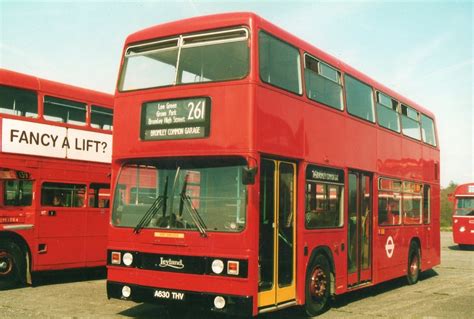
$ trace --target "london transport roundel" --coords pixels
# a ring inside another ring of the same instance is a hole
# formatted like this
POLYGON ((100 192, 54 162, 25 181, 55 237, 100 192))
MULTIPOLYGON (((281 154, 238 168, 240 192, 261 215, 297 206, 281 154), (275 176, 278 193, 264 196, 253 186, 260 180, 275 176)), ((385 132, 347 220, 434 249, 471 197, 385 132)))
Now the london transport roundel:
POLYGON ((395 245, 392 236, 389 236, 387 239, 385 246, 386 253, 389 259, 390 258, 391 258, 393 254, 395 247, 395 245))

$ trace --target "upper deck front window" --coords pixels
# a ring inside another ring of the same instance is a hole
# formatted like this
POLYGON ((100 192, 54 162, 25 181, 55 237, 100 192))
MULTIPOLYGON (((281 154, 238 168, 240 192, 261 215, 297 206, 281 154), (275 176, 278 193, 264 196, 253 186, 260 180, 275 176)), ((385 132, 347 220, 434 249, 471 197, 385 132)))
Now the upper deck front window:
POLYGON ((248 42, 249 34, 247 29, 243 28, 222 30, 196 34, 181 35, 173 38, 161 39, 128 47, 125 53, 125 59, 119 82, 119 91, 126 91, 182 84, 231 80, 244 78, 248 74, 249 68, 249 47, 248 42))
POLYGON ((465 198, 458 198, 456 208, 455 215, 460 216, 474 216, 474 197, 467 197, 465 198))

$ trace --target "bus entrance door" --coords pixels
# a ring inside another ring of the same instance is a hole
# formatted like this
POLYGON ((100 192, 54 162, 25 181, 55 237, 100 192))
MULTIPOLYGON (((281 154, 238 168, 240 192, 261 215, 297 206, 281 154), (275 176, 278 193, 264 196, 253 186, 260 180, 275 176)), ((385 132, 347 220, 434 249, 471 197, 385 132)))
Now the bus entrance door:
POLYGON ((296 201, 296 164, 288 162, 267 159, 263 159, 261 164, 260 187, 260 206, 259 271, 259 284, 258 305, 261 310, 282 307, 294 302, 296 293, 295 288, 295 223, 296 201))
POLYGON ((349 171, 348 194, 348 248, 347 252, 348 260, 348 286, 354 286, 366 283, 371 281, 372 255, 371 239, 372 235, 372 175, 367 173, 354 171, 349 171))

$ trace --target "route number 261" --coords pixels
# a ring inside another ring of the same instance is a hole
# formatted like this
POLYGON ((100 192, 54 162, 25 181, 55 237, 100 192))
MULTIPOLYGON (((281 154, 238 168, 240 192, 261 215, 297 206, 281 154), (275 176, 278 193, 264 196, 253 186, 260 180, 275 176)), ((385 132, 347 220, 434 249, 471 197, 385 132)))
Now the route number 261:
POLYGON ((202 100, 196 103, 192 101, 188 103, 187 107, 189 111, 187 120, 203 120, 205 115, 205 102, 206 101, 202 100))

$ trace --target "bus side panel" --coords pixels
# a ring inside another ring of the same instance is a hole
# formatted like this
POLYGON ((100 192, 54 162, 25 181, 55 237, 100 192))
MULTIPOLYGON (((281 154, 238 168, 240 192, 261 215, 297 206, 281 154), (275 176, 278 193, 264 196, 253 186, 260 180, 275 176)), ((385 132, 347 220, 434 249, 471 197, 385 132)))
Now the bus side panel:
POLYGON ((402 161, 401 154, 402 144, 401 139, 399 134, 394 133, 381 129, 377 130, 377 167, 378 173, 382 176, 400 176, 402 169, 402 161))
POLYGON ((343 146, 345 143, 345 129, 346 123, 340 111, 334 110, 326 106, 306 105, 304 114, 305 142, 305 157, 309 163, 330 163, 331 166, 345 166, 345 150, 343 146), (317 123, 307 120, 308 119, 318 119, 317 123))
POLYGON ((376 161, 373 160, 377 157, 375 144, 377 146, 376 134, 374 134, 374 129, 373 125, 367 122, 353 118, 349 115, 346 119, 345 141, 343 144, 345 147, 344 159, 347 164, 351 168, 359 169, 371 172, 375 172, 376 168, 376 161))
POLYGON ((401 160, 402 158, 401 167, 401 175, 402 179, 411 180, 424 180, 423 176, 422 159, 423 153, 421 144, 415 141, 408 138, 402 138, 402 145, 401 160))
POLYGON ((305 128, 303 108, 305 105, 301 103, 289 93, 276 94, 274 88, 266 89, 257 85, 256 92, 256 125, 255 129, 257 138, 257 149, 263 153, 272 154, 276 154, 292 158, 302 158, 304 154, 305 144, 305 128))

